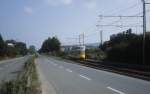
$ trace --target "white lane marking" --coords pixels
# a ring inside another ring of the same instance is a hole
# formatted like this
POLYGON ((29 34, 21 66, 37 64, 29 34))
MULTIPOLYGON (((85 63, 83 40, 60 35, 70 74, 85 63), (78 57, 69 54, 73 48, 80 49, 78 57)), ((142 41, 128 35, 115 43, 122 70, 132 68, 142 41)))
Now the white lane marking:
POLYGON ((58 67, 62 69, 63 67, 64 66, 60 66, 58 67))
POLYGON ((111 87, 106 87, 109 89, 120 94, 126 94, 122 92, 111 87))
POLYGON ((92 80, 86 76, 82 75, 78 75, 81 77, 87 80, 92 80))
POLYGON ((67 70, 66 71, 71 72, 73 71, 69 69, 65 69, 67 70))

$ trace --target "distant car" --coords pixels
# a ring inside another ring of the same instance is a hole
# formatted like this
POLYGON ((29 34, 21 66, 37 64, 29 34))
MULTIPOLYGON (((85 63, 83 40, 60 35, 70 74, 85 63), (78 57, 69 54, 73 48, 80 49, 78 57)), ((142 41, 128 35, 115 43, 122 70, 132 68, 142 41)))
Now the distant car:
POLYGON ((72 47, 72 48, 69 54, 69 57, 75 59, 80 59, 84 60, 86 58, 85 51, 85 46, 76 46, 72 47))

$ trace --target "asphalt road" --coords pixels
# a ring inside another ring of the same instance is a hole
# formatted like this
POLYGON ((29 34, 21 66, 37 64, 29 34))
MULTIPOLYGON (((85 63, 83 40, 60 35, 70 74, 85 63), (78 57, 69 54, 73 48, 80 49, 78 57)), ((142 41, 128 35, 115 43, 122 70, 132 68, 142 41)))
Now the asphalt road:
POLYGON ((62 60, 55 59, 50 57, 40 56, 36 61, 36 62, 39 66, 41 72, 48 82, 49 83, 51 83, 53 87, 54 87, 57 94, 150 94, 150 82, 130 77, 117 74, 100 70, 98 70, 75 64, 70 63, 66 63, 66 61, 62 60))
POLYGON ((24 57, 16 58, 8 60, 0 61, 0 83, 3 83, 1 82, 11 80, 16 78, 18 73, 21 71, 23 66, 25 62, 29 57, 30 56, 26 56, 24 57))

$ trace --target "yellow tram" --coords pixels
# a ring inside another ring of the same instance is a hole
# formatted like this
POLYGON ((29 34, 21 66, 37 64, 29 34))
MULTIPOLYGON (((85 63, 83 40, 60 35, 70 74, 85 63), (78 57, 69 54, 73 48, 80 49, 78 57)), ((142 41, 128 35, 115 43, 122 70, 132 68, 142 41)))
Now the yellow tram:
POLYGON ((69 57, 76 59, 80 59, 84 60, 86 58, 85 51, 85 46, 76 46, 72 47, 72 48, 69 54, 69 57))

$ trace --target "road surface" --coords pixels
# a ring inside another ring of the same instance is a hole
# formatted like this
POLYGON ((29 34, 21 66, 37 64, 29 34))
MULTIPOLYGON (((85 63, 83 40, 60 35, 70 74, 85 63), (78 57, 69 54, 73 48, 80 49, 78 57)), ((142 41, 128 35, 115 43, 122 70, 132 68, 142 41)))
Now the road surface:
POLYGON ((117 74, 100 70, 98 70, 91 68, 75 64, 69 63, 63 60, 60 60, 49 57, 41 56, 39 56, 39 57, 36 61, 43 76, 44 76, 48 83, 50 83, 54 88, 57 94, 150 94, 150 82, 130 77, 117 74))
POLYGON ((22 57, 8 60, 0 61, 0 85, 3 81, 7 81, 10 80, 15 79, 17 75, 21 70, 25 62, 29 57, 30 56, 24 56, 26 57, 22 57))

